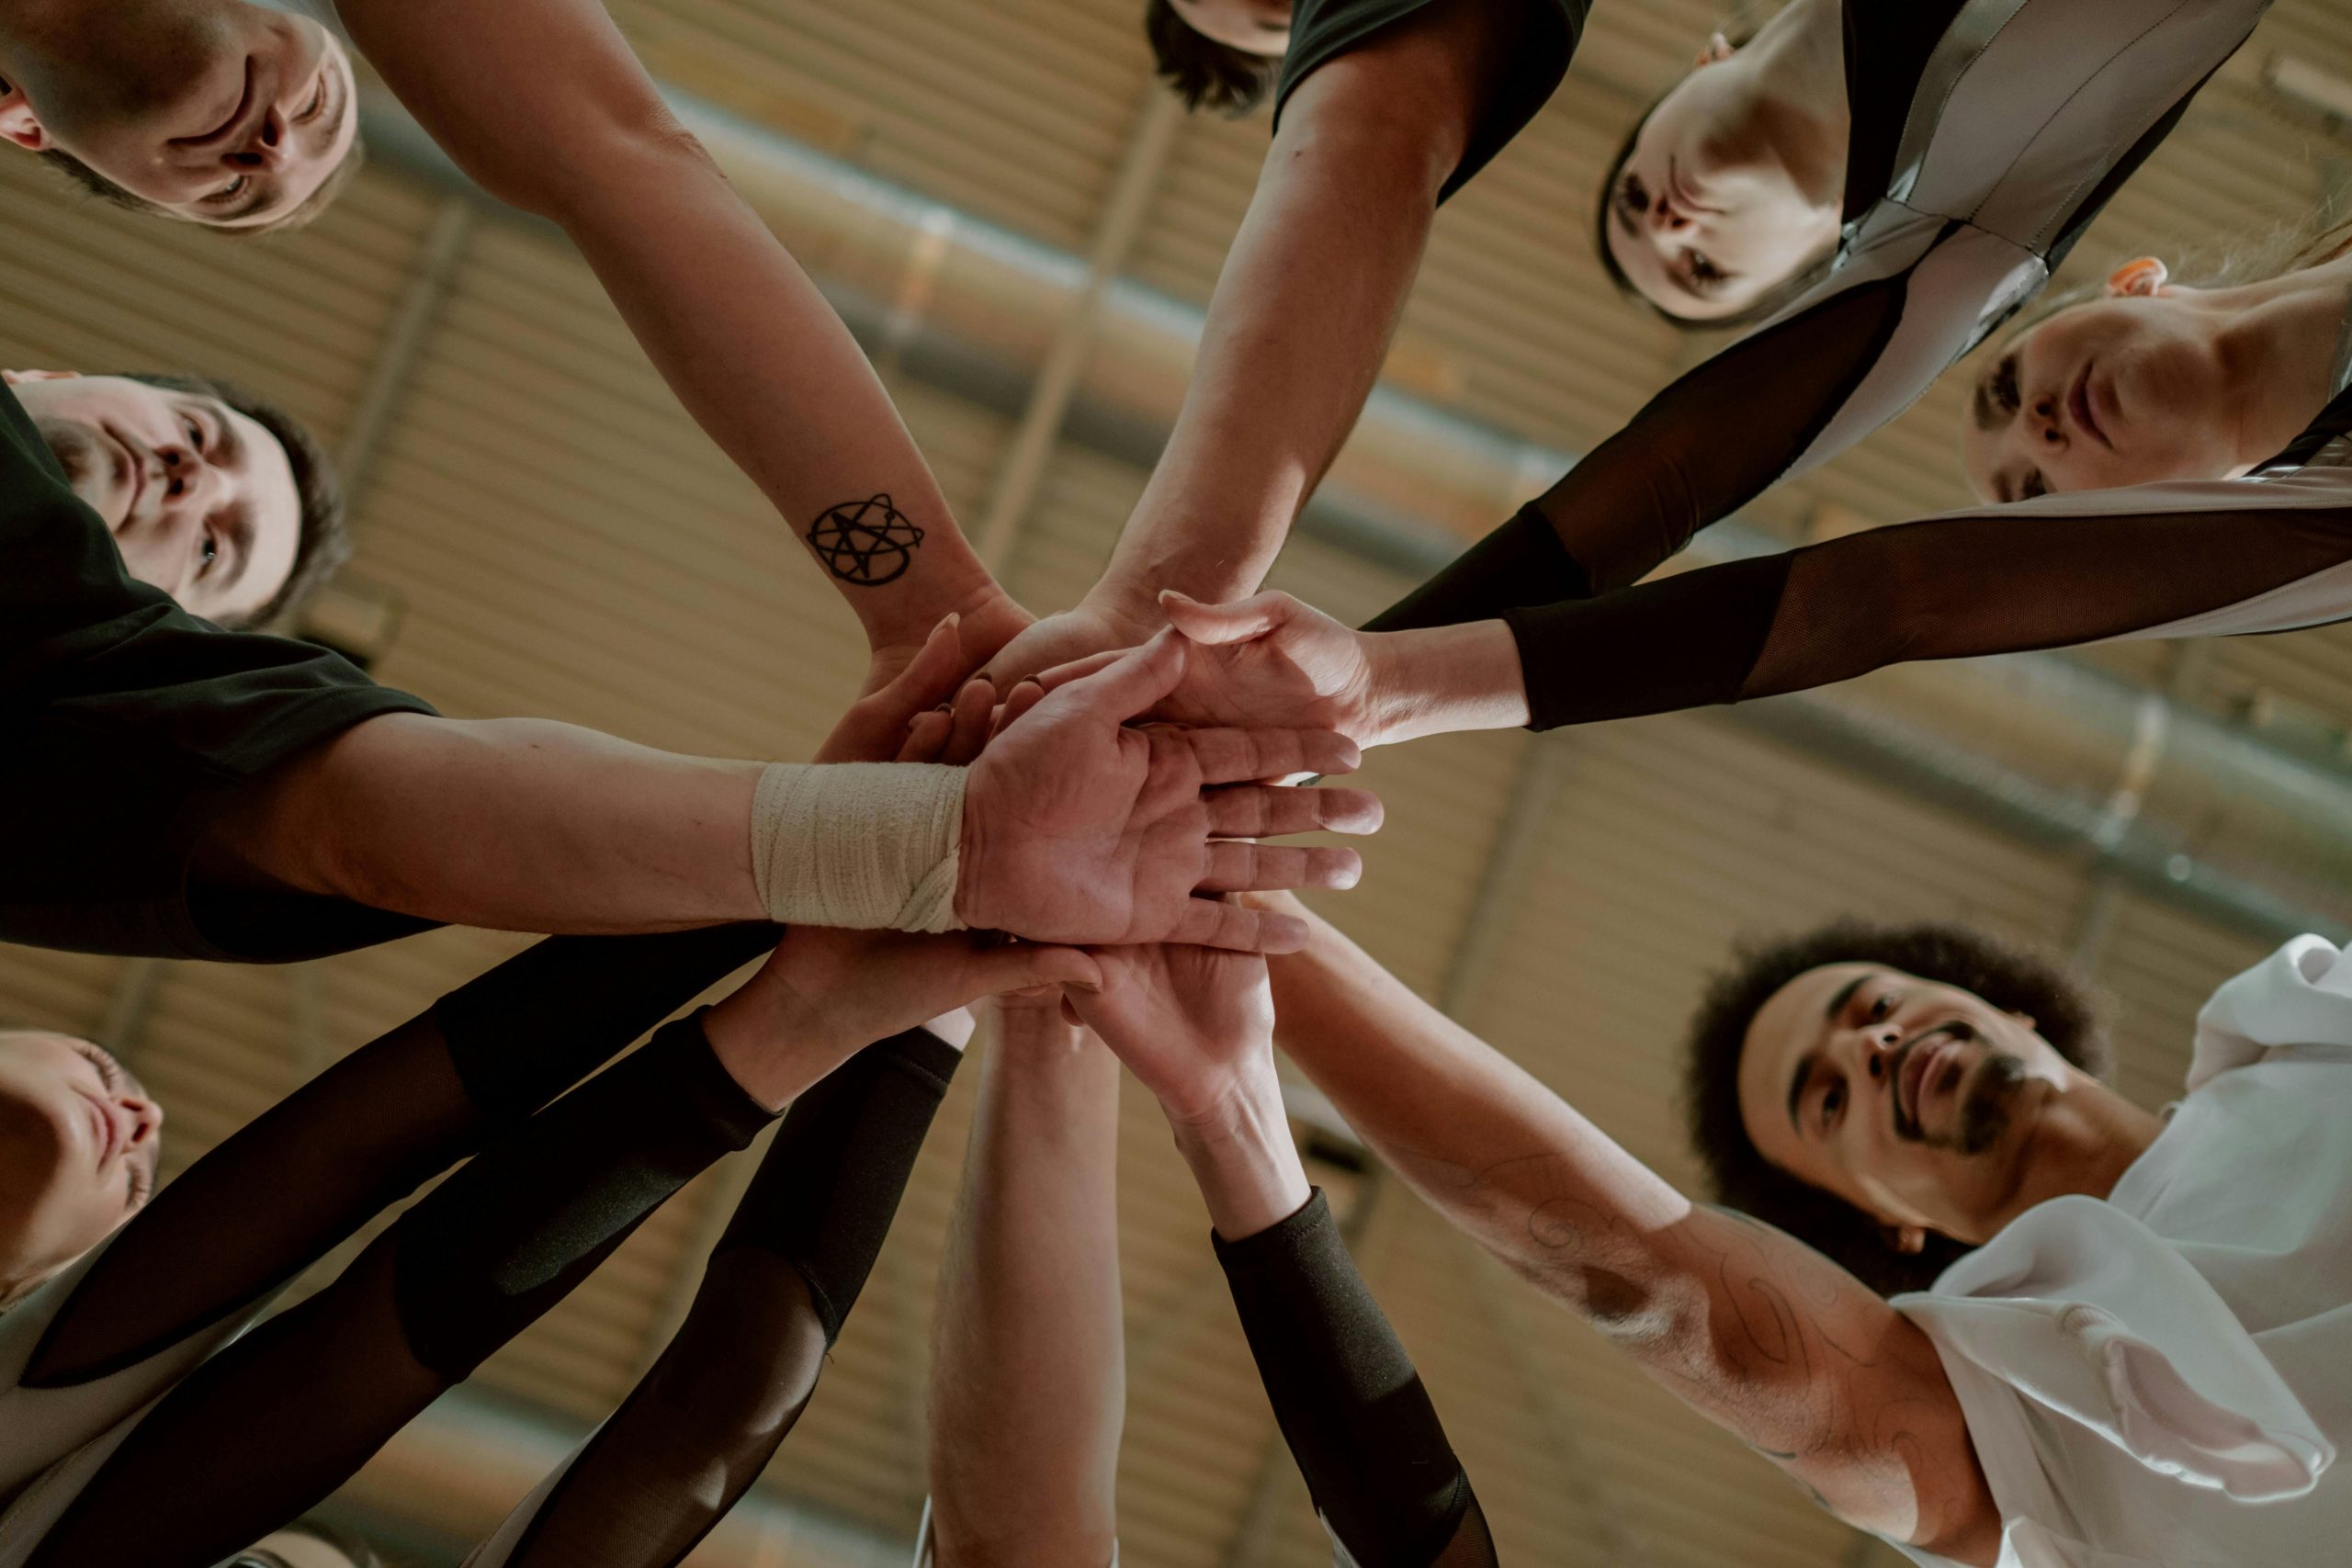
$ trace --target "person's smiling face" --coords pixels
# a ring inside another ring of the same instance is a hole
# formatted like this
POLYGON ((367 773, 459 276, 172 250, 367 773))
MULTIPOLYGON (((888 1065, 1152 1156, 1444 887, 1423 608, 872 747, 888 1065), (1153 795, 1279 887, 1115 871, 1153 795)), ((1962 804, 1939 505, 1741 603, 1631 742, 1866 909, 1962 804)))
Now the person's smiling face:
POLYGON ((16 63, 17 76, 0 95, 0 135, 35 151, 59 149, 158 210, 195 222, 224 228, 265 228, 300 208, 349 155, 357 135, 358 108, 351 59, 342 43, 315 22, 237 0, 112 0, 85 33, 46 39, 52 46, 16 63))
POLYGON ((212 397, 166 389, 125 378, 10 371, 5 376, 82 498, 104 519, 132 577, 167 592, 191 613, 225 624, 239 624, 276 596, 293 570, 300 542, 301 502, 287 451, 266 428, 212 397))
POLYGON ((1987 1238, 2024 1179, 2037 1116, 2051 1091, 2070 1082, 2075 1071, 2025 1017, 2000 1011, 1970 992, 1872 964, 1830 964, 1798 976, 1768 999, 1749 1025, 1737 1073, 1743 1124, 1759 1152, 1774 1165, 1862 1210, 1891 1228, 1917 1227, 1973 1243, 1987 1238))
POLYGON ((1244 52, 1278 58, 1287 51, 1292 18, 1292 0, 1170 0, 1172 8, 1186 24, 1209 39, 1244 52))

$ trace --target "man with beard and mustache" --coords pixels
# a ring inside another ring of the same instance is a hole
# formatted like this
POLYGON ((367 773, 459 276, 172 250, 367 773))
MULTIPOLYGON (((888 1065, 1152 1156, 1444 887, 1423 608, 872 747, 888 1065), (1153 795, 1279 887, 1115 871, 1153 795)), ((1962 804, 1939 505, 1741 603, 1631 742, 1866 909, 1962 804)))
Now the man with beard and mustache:
POLYGON ((1546 1088, 1456 1025, 1317 919, 1305 951, 1271 961, 1278 1041, 1372 1148, 1458 1226, 1600 1332, 1694 1410, 1727 1428, 1808 1489, 1824 1507, 1935 1568, 2118 1568, 2334 1562, 2352 1532, 2352 1473, 2335 1461, 2352 1426, 2352 959, 2318 936, 2301 937, 2218 989, 2199 1015, 2186 1096, 2157 1116, 2102 1081, 2106 1038, 2078 983, 2043 961, 1964 927, 1842 924, 1743 953, 1708 989, 1692 1025, 1687 1083, 1691 1131, 1724 1209, 1691 1202, 1546 1088))

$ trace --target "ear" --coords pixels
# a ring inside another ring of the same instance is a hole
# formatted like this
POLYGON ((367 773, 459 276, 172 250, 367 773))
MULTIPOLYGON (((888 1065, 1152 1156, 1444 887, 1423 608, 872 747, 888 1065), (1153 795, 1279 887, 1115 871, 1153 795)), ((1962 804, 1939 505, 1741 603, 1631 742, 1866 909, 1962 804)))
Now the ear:
POLYGON ((15 386, 35 382, 80 378, 81 373, 70 371, 29 370, 0 370, 0 385, 15 386))
POLYGON ((2168 269, 2161 259, 2143 256, 2128 262, 2115 269, 2107 279, 2105 292, 2108 298, 2152 298, 2163 292, 2168 280, 2168 269))
POLYGON ((40 152, 48 150, 52 143, 39 120, 28 99, 21 89, 12 85, 0 84, 0 137, 29 151, 40 152))
POLYGON ((1882 1227, 1882 1234, 1888 1246, 1894 1250, 1906 1256, 1916 1256, 1923 1251, 1928 1234, 1924 1226, 1888 1224, 1882 1227))
POLYGON ((1729 59, 1734 52, 1734 47, 1720 30, 1711 35, 1695 58, 1694 67, 1702 67, 1729 59))

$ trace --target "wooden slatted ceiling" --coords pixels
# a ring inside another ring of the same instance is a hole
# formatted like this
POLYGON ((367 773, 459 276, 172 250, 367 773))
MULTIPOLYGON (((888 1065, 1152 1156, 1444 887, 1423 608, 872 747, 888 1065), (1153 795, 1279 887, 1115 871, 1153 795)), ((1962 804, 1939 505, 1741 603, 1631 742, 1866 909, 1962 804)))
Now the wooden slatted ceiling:
MULTIPOLYGON (((539 239, 490 225, 477 231, 360 514, 360 574, 404 600, 408 619, 381 674, 462 715, 525 712, 574 719, 686 750, 805 755, 863 673, 853 628, 759 502, 677 411, 576 263, 539 239)), ((1569 765, 1469 1020, 1666 1173, 1685 1181, 1670 1050, 1696 979, 1736 931, 1780 930, 1838 910, 1966 916, 2033 935, 2062 936, 2086 894, 2076 872, 1703 717, 1615 726, 1565 738, 1569 765)), ((979 9, 938 0, 639 0, 615 9, 658 65, 689 88, 1049 243, 1084 244, 1148 75, 1129 0, 1036 0, 979 9)), ((1366 1269, 1428 1377, 1513 1562, 1602 1562, 1605 1516, 1645 1563, 1832 1563, 1845 1533, 1398 1191, 1366 1269)), ((0 203, 20 248, 0 291, 0 361, 52 366, 175 365, 237 374, 338 435, 431 216, 430 197, 377 172, 313 231, 287 243, 233 245, 65 199, 29 159, 0 159, 0 203)), ((1498 167, 1445 212, 1393 367, 1407 389, 1556 446, 1594 441, 1699 346, 1604 299, 1583 236, 1593 182, 1630 109, 1672 77, 1713 6, 1603 6, 1569 87, 1498 167)), ((1133 1562, 1220 1562, 1272 1432, 1202 1237, 1204 1217, 1153 1110, 1131 1089, 1123 1111, 1123 1238, 1135 1382, 1121 1494, 1133 1562)), ((444 932, 320 964, 322 1040, 298 1039, 291 972, 182 967, 169 974, 139 1060, 172 1107, 171 1171, 300 1081, 310 1052, 347 1049, 515 947, 517 938, 444 932)), ((868 1297, 773 1483, 897 1530, 912 1526, 930 1292, 969 1120, 970 1083, 952 1096, 868 1297)), ((1378 757, 1365 773, 1391 810, 1362 890, 1325 905, 1425 995, 1443 988, 1527 739, 1466 736, 1378 757)), ((715 1186, 699 1187, 655 1220, 577 1299, 487 1370, 493 1385, 590 1419, 623 1393, 698 1261, 715 1186)), ((2315 190, 2311 139, 2235 84, 2222 84, 2083 248, 2084 267, 2159 234, 2231 228, 2315 190)), ((2151 1104, 2176 1091, 2196 1003, 2254 953, 2240 940, 2126 897, 2106 948, 2129 1091, 2151 1104)), ((1263 150, 1263 120, 1188 126, 1134 263, 1137 276, 1187 299, 1204 298, 1263 150)), ((1072 599, 1096 570, 1143 477, 1094 453, 1058 451, 1008 577, 1040 609, 1072 599)), ((1878 520, 1951 500, 1952 387, 1770 514, 1792 531, 1826 498, 1878 520)), ((1008 434, 1002 416, 894 378, 908 421, 967 517, 984 495, 1008 434)), ((2335 633, 2228 645, 2211 679, 2284 692, 2320 714, 2352 723, 2352 673, 2335 633)), ((50 1026, 96 1030, 122 966, 104 959, 2 950, 0 1010, 50 1026)), ((1402 583, 1304 540, 1274 581, 1351 617, 1384 604, 1402 583)), ((2258 41, 2342 70, 2352 36, 2340 6, 2282 3, 2258 41)), ((1317 1535, 1292 1477, 1269 1563, 1318 1562, 1317 1535)))

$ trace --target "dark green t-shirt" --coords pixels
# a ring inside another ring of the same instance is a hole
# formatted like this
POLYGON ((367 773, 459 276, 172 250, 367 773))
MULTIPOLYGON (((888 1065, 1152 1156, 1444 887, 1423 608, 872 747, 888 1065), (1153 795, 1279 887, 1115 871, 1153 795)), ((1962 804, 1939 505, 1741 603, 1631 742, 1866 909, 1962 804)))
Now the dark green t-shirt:
MULTIPOLYGON (((1442 204, 1484 168, 1531 121, 1564 79, 1589 8, 1589 0, 1481 0, 1487 5, 1510 4, 1524 12, 1525 35, 1508 78, 1491 103, 1485 106, 1460 163, 1445 183, 1438 198, 1442 204)), ((1383 29, 1421 10, 1434 0, 1295 0, 1289 45, 1276 86, 1275 125, 1292 92, 1315 70, 1358 47, 1383 29)))
POLYGON ((419 929, 422 922, 337 900, 190 887, 189 861, 209 813, 241 782, 359 721, 390 712, 432 713, 421 699, 376 685, 352 663, 323 649, 288 639, 224 630, 184 611, 165 592, 132 580, 103 520, 76 496, 20 401, 0 389, 0 940, 69 950, 253 962, 293 960, 368 944, 419 929))

